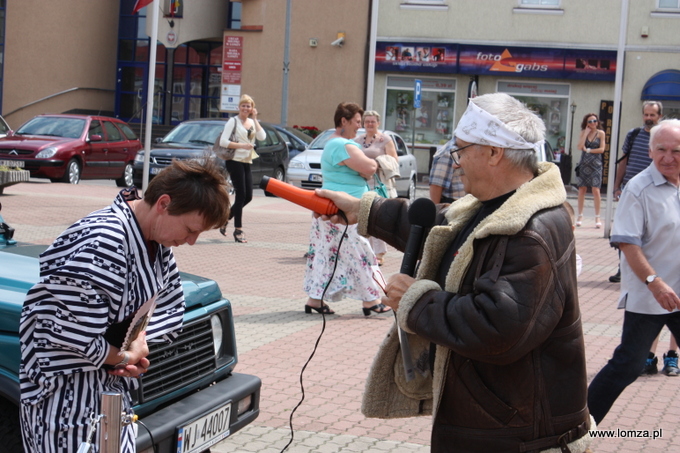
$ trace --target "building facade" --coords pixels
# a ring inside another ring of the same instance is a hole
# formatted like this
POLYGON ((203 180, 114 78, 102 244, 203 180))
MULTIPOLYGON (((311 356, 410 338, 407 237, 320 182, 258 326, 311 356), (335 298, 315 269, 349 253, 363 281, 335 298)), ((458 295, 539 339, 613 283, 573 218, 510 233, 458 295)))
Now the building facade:
MULTIPOLYGON (((261 120, 322 128, 332 127, 335 107, 342 101, 364 103, 366 93, 367 51, 370 2, 363 0, 242 0, 158 0, 159 17, 153 90, 153 124, 175 125, 186 119, 229 115, 234 110, 224 109, 225 84, 238 85, 238 92, 249 94, 255 99, 261 120), (238 81, 224 79, 225 37, 239 38, 238 81)), ((56 2, 37 0, 0 0, 0 19, 4 31, 0 40, 2 55, 1 85, 2 114, 14 129, 39 113, 102 112, 141 126, 145 123, 151 30, 150 5, 132 15, 134 0, 95 2, 88 0, 60 0, 56 2)))
MULTIPOLYGON (((574 163, 581 155, 574 150, 583 116, 588 113, 597 113, 611 132, 622 0, 498 0, 491 2, 472 0, 373 0, 379 4, 372 73, 369 78, 370 104, 385 115, 385 125, 414 140, 418 150, 419 173, 427 172, 427 150, 450 139, 457 120, 465 110, 468 97, 498 91, 506 92, 528 104, 544 119, 547 127, 547 140, 557 153, 572 150, 574 163), (422 80, 421 109, 413 109, 414 79, 422 80)), ((662 100, 666 116, 677 116, 680 111, 680 77, 671 82, 680 68, 680 51, 676 31, 680 23, 680 3, 676 0, 630 1, 626 21, 620 136, 641 124, 641 107, 644 99, 662 100)))

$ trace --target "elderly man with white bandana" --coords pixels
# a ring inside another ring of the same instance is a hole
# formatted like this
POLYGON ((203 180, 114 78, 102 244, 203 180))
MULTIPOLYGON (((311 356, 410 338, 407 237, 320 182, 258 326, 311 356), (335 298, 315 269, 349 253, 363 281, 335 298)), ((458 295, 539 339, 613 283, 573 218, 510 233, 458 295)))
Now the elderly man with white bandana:
MULTIPOLYGON (((437 220, 427 237, 416 279, 400 273, 389 278, 383 302, 396 310, 398 326, 408 333, 411 351, 417 370, 415 380, 405 380, 395 325, 385 339, 369 373, 362 409, 367 417, 390 418, 433 414, 431 452, 585 452, 590 439, 588 429, 595 429, 586 405, 587 383, 583 337, 577 292, 575 246, 570 216, 564 206, 566 195, 558 167, 550 163, 537 163, 536 154, 545 134, 543 121, 514 98, 500 92, 472 98, 455 131, 456 145, 451 151, 454 165, 462 169, 466 196, 450 205, 439 205, 437 220)), ((321 189, 317 193, 333 200, 351 222, 359 221, 359 232, 380 238, 403 250, 410 232, 407 200, 377 198, 367 193, 361 200, 321 189)))

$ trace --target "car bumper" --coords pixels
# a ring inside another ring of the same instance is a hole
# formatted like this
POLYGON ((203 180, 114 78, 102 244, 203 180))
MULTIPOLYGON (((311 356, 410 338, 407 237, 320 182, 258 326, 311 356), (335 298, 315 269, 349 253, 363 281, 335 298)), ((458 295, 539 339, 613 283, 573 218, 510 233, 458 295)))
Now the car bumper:
POLYGON ((297 169, 289 167, 287 177, 288 182, 294 186, 309 189, 321 188, 322 185, 321 170, 315 170, 297 169))
MULTIPOLYGON (((233 373, 224 379, 203 390, 193 393, 186 397, 140 420, 151 432, 159 453, 177 452, 177 440, 178 428, 201 416, 205 415, 231 401, 232 407, 230 418, 230 436, 256 419, 259 414, 259 405, 261 380, 255 376, 237 373, 233 373), (238 402, 252 394, 252 400, 249 408, 243 414, 238 414, 238 402)), ((141 425, 138 430, 137 445, 137 451, 141 453, 153 451, 149 432, 141 425)))
POLYGON ((13 159, 4 157, 3 155, 2 160, 13 161, 20 161, 25 163, 23 169, 30 171, 31 177, 46 178, 59 178, 64 175, 66 162, 60 159, 13 159))

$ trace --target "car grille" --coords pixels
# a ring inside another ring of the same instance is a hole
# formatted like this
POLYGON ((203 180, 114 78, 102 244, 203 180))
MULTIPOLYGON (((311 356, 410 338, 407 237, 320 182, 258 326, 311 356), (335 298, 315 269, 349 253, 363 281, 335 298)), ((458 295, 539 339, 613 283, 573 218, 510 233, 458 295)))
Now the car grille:
POLYGON ((321 164, 319 163, 309 163, 309 167, 312 169, 321 169, 321 164))
POLYGON ((153 163, 160 165, 169 166, 174 158, 172 157, 153 157, 153 163))
POLYGON ((150 353, 148 357, 152 365, 142 378, 139 391, 139 403, 154 399, 179 389, 205 376, 213 373, 216 368, 212 332, 209 318, 199 322, 185 326, 177 339, 171 343, 149 343, 150 353))
POLYGON ((322 182, 305 181, 301 181, 301 184, 302 188, 309 189, 321 188, 322 186, 322 182))
POLYGON ((26 150, 11 148, 7 149, 0 149, 0 155, 5 156, 9 156, 12 151, 16 151, 16 154, 12 154, 13 156, 16 155, 20 155, 18 156, 25 155, 30 155, 34 153, 34 151, 32 150, 26 150))

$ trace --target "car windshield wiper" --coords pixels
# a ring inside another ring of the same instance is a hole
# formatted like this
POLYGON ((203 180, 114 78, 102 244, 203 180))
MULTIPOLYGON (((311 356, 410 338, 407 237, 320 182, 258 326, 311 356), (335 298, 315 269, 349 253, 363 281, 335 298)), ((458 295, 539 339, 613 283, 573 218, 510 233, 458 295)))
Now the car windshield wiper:
POLYGON ((210 145, 213 143, 203 140, 190 140, 189 143, 193 143, 206 144, 210 145))

